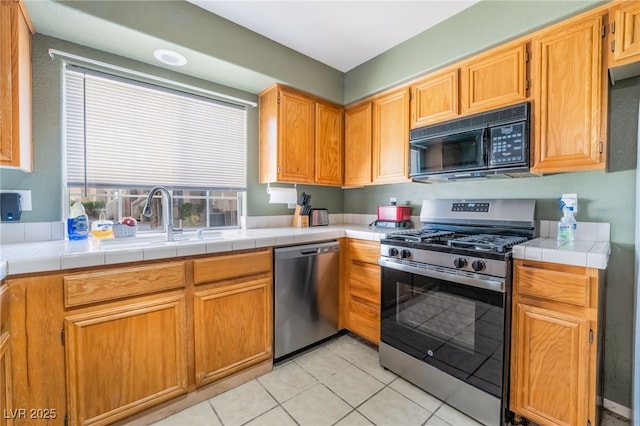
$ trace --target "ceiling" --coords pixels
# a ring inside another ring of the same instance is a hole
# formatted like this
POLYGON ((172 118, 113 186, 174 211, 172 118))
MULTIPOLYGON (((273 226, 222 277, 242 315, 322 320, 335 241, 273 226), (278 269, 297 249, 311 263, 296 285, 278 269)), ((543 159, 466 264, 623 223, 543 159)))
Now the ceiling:
MULTIPOLYGON (((37 33, 98 50, 90 55, 100 61, 102 51, 254 94, 277 82, 296 86, 298 81, 313 82, 304 89, 336 102, 343 102, 342 89, 336 85, 331 93, 326 88, 342 78, 340 74, 348 71, 474 4, 480 0, 378 0, 286 0, 282 1, 260 0, 161 0, 157 1, 69 0, 24 0, 37 33), (187 58, 189 63, 178 68, 163 64, 154 58, 153 51, 159 48, 174 50, 187 58), (301 60, 290 61, 289 50, 302 53, 301 60), (250 29, 246 33, 235 31, 238 26, 250 29), (272 48, 273 42, 283 46, 282 51, 272 48), (316 62, 326 64, 326 70, 317 67, 316 62)), ((69 51, 83 50, 69 47, 69 51)))
POLYGON ((423 0, 401 1, 374 1, 360 0, 350 1, 322 0, 250 1, 186 0, 191 3, 253 31, 340 71, 346 72, 406 40, 443 21, 480 0, 423 0))

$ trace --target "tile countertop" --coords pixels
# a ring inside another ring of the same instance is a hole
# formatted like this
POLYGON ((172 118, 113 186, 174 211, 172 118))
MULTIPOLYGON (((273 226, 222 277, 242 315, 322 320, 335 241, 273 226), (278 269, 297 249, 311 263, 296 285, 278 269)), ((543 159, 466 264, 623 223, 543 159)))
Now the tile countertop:
POLYGON ((610 253, 610 227, 609 223, 578 222, 576 235, 573 243, 558 244, 556 239, 557 235, 557 222, 551 221, 540 221, 539 237, 513 247, 513 258, 518 259, 541 261, 579 266, 601 269, 606 269, 610 253))
POLYGON ((354 225, 331 226, 300 228, 287 227, 227 230, 216 232, 214 238, 184 240, 168 243, 157 237, 151 245, 143 238, 132 240, 130 244, 119 239, 110 239, 105 243, 93 238, 82 241, 61 240, 4 244, 0 245, 0 279, 10 275, 89 267, 157 259, 206 254, 263 247, 310 243, 325 240, 347 237, 366 240, 379 241, 386 231, 376 231, 366 226, 354 225))
MULTIPOLYGON (((299 228, 286 227, 220 231, 219 238, 196 240, 183 240, 172 243, 158 242, 151 244, 129 244, 112 239, 101 247, 100 240, 73 241, 61 240, 7 244, 0 245, 0 279, 10 275, 106 265, 157 259, 196 255, 254 248, 308 243, 344 237, 377 241, 388 231, 378 231, 365 226, 348 224, 323 227, 299 228)), ((606 269, 610 250, 609 236, 610 230, 609 224, 578 222, 578 231, 575 243, 558 246, 556 240, 557 222, 540 221, 539 237, 514 247, 513 258, 543 261, 606 269)))

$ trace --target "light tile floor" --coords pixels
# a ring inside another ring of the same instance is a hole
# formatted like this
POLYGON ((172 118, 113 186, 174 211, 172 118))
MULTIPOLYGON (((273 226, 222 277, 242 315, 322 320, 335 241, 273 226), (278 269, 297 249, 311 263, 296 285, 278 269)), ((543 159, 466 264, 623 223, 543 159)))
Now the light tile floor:
MULTIPOLYGON (((272 372, 182 411, 154 424, 156 426, 227 426, 246 425, 285 426, 289 425, 314 426, 332 425, 341 426, 377 425, 477 426, 477 422, 380 366, 376 348, 351 335, 343 335, 312 350, 276 366, 272 372)), ((612 416, 605 417, 602 426, 622 426, 629 425, 612 416)))

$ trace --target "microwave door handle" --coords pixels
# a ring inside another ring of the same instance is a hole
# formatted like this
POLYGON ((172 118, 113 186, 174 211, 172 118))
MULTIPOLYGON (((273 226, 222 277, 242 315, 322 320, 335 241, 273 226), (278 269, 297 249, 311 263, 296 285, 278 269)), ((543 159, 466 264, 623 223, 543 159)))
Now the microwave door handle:
POLYGON ((489 158, 488 159, 489 151, 489 142, 490 144, 489 135, 489 129, 490 128, 487 127, 483 128, 482 140, 483 158, 483 160, 484 164, 488 166, 489 158))

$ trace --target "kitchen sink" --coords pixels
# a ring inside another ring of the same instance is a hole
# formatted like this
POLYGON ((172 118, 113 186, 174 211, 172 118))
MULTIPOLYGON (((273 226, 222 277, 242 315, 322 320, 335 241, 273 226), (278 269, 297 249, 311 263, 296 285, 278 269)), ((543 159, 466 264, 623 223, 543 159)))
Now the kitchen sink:
POLYGON ((167 234, 160 234, 144 235, 122 238, 112 238, 99 240, 98 247, 101 250, 110 250, 131 249, 180 245, 187 244, 193 244, 201 242, 207 242, 224 241, 228 239, 219 231, 199 230, 201 231, 191 231, 174 235, 174 241, 167 241, 167 234))

